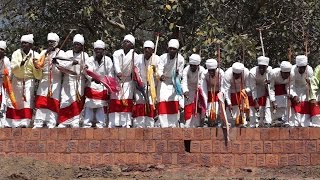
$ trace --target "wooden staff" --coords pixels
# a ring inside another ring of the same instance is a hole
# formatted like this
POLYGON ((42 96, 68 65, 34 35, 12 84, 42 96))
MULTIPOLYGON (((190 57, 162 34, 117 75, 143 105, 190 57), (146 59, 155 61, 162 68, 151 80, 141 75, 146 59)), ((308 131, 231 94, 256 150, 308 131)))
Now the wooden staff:
MULTIPOLYGON (((287 104, 287 121, 289 122, 290 115, 291 109, 291 105, 289 97, 291 92, 291 87, 290 89, 291 81, 291 72, 290 72, 288 85, 289 91, 288 89, 287 104)), ((292 56, 292 47, 290 43, 288 51, 288 59, 291 64, 292 56)))

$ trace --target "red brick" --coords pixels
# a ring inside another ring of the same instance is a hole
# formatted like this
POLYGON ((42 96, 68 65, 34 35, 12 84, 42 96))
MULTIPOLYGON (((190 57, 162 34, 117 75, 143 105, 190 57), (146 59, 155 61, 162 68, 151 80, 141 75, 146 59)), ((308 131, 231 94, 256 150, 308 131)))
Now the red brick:
POLYGON ((138 140, 143 140, 144 138, 144 130, 141 128, 135 128, 135 139, 138 140))
POLYGON ((247 166, 247 162, 246 161, 247 157, 246 154, 235 154, 234 157, 234 166, 239 167, 245 167, 247 166))
POLYGON ((161 131, 162 129, 161 133, 162 135, 162 139, 165 140, 172 140, 173 139, 173 135, 172 128, 162 128, 161 131))
POLYGON ((251 152, 251 141, 242 141, 241 144, 242 142, 241 148, 241 152, 246 154, 250 154, 251 152))
POLYGON ((5 152, 6 145, 6 141, 0 141, 0 153, 3 152, 5 152))
POLYGON ((74 153, 78 152, 78 140, 69 140, 68 142, 67 140, 66 147, 66 152, 69 153, 74 153))
POLYGON ((191 141, 190 148, 190 152, 194 153, 198 153, 201 152, 201 141, 191 141))
POLYGON ((196 140, 202 140, 203 138, 203 129, 201 128, 194 128, 193 131, 193 137, 194 135, 193 139, 196 140))
POLYGON ((285 140, 289 139, 289 128, 278 128, 279 130, 279 139, 281 140, 285 140))
POLYGON ((153 129, 151 128, 144 128, 143 131, 143 135, 144 139, 153 139, 153 129))
POLYGON ((125 140, 125 152, 135 152, 135 140, 125 140))
POLYGON ((172 128, 172 139, 177 140, 183 140, 184 136, 183 133, 183 129, 181 128, 172 128))
POLYGON ((48 153, 46 159, 47 162, 55 163, 59 163, 59 157, 60 159, 59 153, 48 153))
POLYGON ((290 154, 295 152, 295 141, 293 140, 285 140, 287 141, 283 141, 283 153, 287 153, 290 154))
MULTIPOLYGON (((36 141, 26 141, 25 144, 26 142, 25 147, 25 149, 27 153, 33 153, 37 152, 37 148, 38 142, 36 141)), ((14 152, 13 150, 12 152, 14 152)))
POLYGON ((143 153, 144 151, 144 140, 135 140, 135 147, 133 148, 135 148, 134 152, 136 152, 143 153))
POLYGON ((188 154, 178 154, 178 158, 177 161, 178 159, 178 164, 189 164, 190 162, 190 160, 188 154))
POLYGON ((215 166, 220 166, 221 164, 221 155, 219 154, 212 154, 212 165, 215 166))
POLYGON ((6 156, 8 158, 15 158, 16 157, 16 153, 14 152, 9 152, 11 153, 7 153, 6 156))
POLYGON ((272 141, 264 141, 264 153, 266 154, 270 153, 271 154, 273 149, 272 146, 272 141))
POLYGON ((263 147, 264 149, 263 145, 263 141, 252 141, 251 144, 251 152, 254 153, 263 153, 263 147))
POLYGON ((110 148, 111 152, 121 152, 121 144, 120 140, 113 140, 109 141, 111 142, 110 146, 111 144, 111 150, 110 148))
POLYGON ((213 153, 220 153, 221 151, 221 145, 222 145, 221 141, 213 141, 213 153))
POLYGON ((153 128, 153 139, 158 140, 160 140, 162 135, 162 131, 161 128, 153 128))
POLYGON ((320 153, 320 140, 317 140, 317 152, 320 153))
POLYGON ((257 166, 256 159, 256 154, 247 154, 247 159, 246 160, 248 168, 249 167, 256 167, 257 166))
POLYGON ((135 139, 135 128, 128 128, 127 127, 126 132, 127 139, 135 139))
POLYGON ((71 153, 70 158, 70 164, 74 166, 79 166, 81 163, 81 155, 77 153, 71 153))
POLYGON ((127 153, 126 156, 127 156, 126 159, 126 163, 129 164, 139 164, 139 154, 137 153, 127 153))
POLYGON ((47 152, 50 153, 52 152, 53 154, 55 151, 55 142, 57 141, 53 140, 47 140, 47 152))
POLYGON ((71 139, 74 140, 82 140, 86 139, 86 130, 82 128, 71 128, 71 139))
POLYGON ((279 164, 279 158, 277 154, 266 154, 265 160, 266 159, 265 163, 267 167, 277 167, 279 164))
POLYGON ((52 140, 57 140, 58 138, 58 129, 50 129, 50 135, 49 139, 52 140))
POLYGON ((114 163, 114 154, 112 153, 106 153, 102 154, 102 163, 105 165, 113 165, 114 163))
POLYGON ((59 163, 59 164, 64 165, 70 165, 71 163, 71 154, 60 154, 59 163))
POLYGON ((63 140, 70 140, 71 138, 71 129, 69 128, 58 128, 57 131, 58 135, 58 139, 63 140))
MULTIPOLYGON (((0 158, 5 158, 6 157, 6 153, 2 152, 0 154, 0 158)), ((25 152, 24 154, 26 154, 25 152)))
POLYGON ((171 153, 162 153, 162 163, 165 164, 172 164, 172 157, 171 153))
POLYGON ((115 140, 119 139, 119 128, 112 128, 108 129, 109 131, 110 132, 106 132, 106 130, 104 136, 106 136, 106 134, 109 134, 109 137, 107 138, 103 138, 106 139, 110 139, 115 140))
MULTIPOLYGON (((28 154, 26 153, 16 153, 16 157, 19 158, 24 158, 28 157, 28 154)), ((5 157, 5 153, 3 157, 2 156, 0 153, 0 157, 3 158, 5 157)))
POLYGON ((266 165, 266 161, 265 154, 257 154, 256 157, 256 161, 257 167, 264 167, 266 165))
POLYGON ((37 149, 36 152, 42 153, 46 153, 47 151, 47 141, 39 141, 37 145, 37 149))
POLYGON ((272 152, 275 153, 282 153, 283 152, 282 147, 282 141, 273 141, 272 148, 272 152))
POLYGON ((89 140, 79 140, 78 142, 79 152, 81 153, 85 153, 89 152, 89 140))
POLYGON ((91 153, 92 161, 92 165, 97 166, 98 165, 102 165, 103 164, 102 157, 103 157, 101 153, 91 153))
POLYGON ((288 165, 290 166, 294 166, 299 165, 299 155, 297 154, 288 154, 288 165))
POLYGON ((174 164, 174 165, 178 164, 178 157, 177 153, 171 153, 172 155, 172 164, 174 164))
POLYGON ((12 128, 1 128, 0 131, 0 140, 7 140, 12 139, 13 135, 12 137, 12 128))
POLYGON ((173 140, 169 140, 168 143, 168 152, 175 153, 180 153, 184 152, 184 146, 183 141, 173 140))
POLYGON ((184 140, 192 140, 194 138, 193 129, 191 128, 184 128, 183 131, 184 140))
POLYGON ((107 153, 111 152, 112 148, 111 149, 111 145, 112 147, 111 142, 112 144, 111 140, 102 140, 100 146, 101 148, 100 149, 102 153, 107 153))
POLYGON ((212 140, 205 140, 201 141, 201 152, 204 153, 212 153, 213 152, 212 147, 212 140))
POLYGON ((320 165, 320 157, 318 153, 312 153, 311 156, 311 165, 313 166, 315 166, 318 165, 316 166, 320 165))
POLYGON ((125 152, 125 140, 120 140, 120 152, 125 152))
POLYGON ((27 153, 27 157, 35 160, 37 159, 37 153, 27 153))
POLYGON ((59 153, 60 152, 65 152, 66 150, 67 145, 67 141, 63 140, 57 140, 55 143, 55 152, 59 153))
POLYGON ((40 140, 41 138, 40 129, 32 129, 31 133, 30 140, 40 140))
POLYGON ((320 139, 320 129, 318 128, 309 128, 309 135, 310 139, 320 139))
POLYGON ((245 140, 246 138, 246 129, 244 128, 234 128, 232 129, 237 129, 237 130, 236 134, 237 132, 236 139, 239 140, 245 140))
POLYGON ((221 145, 221 153, 231 153, 232 151, 232 146, 231 141, 220 141, 221 145))
POLYGON ((89 140, 94 139, 94 134, 93 136, 94 132, 93 134, 94 129, 92 128, 86 128, 84 129, 85 131, 85 138, 89 140))
POLYGON ((293 139, 294 140, 299 139, 299 128, 287 128, 289 131, 289 139, 293 139))
POLYGON ((235 154, 243 153, 241 152, 242 148, 242 142, 240 141, 232 141, 232 146, 231 150, 232 148, 232 153, 235 154))
POLYGON ((155 152, 156 151, 155 148, 156 150, 155 145, 155 140, 144 140, 144 152, 151 153, 155 152))
MULTIPOLYGON (((211 129, 212 139, 219 140, 226 140, 227 136, 226 129, 218 128, 213 128, 211 129)), ((237 128, 231 128, 229 131, 229 136, 230 140, 234 140, 236 139, 236 135, 233 134, 237 133, 237 128)))
POLYGON ((139 164, 151 164, 152 160, 152 157, 150 153, 140 153, 139 156, 139 164))
POLYGON ((155 143, 155 149, 157 153, 162 153, 167 152, 168 148, 167 145, 167 141, 165 140, 156 140, 155 143))
POLYGON ((119 128, 118 131, 118 139, 123 140, 127 139, 127 128, 119 128))
POLYGON ((9 140, 5 141, 5 147, 4 151, 7 152, 15 152, 15 141, 13 140, 9 140))
POLYGON ((31 136, 31 133, 32 129, 30 128, 22 128, 21 131, 21 139, 24 140, 29 140, 31 136))
POLYGON ((225 167, 230 167, 234 166, 234 155, 232 154, 225 154, 221 155, 221 165, 225 167))
POLYGON ((310 154, 299 154, 299 165, 304 166, 309 166, 311 161, 310 160, 310 154))
POLYGON ((96 128, 98 129, 94 129, 93 136, 94 134, 94 139, 97 140, 102 140, 103 139, 104 129, 102 128, 96 128))
POLYGON ((21 139, 22 135, 22 131, 20 130, 23 128, 12 128, 12 135, 13 139, 21 139))
POLYGON ((16 148, 15 146, 15 148, 17 153, 24 153, 25 151, 25 141, 21 140, 16 140, 15 143, 16 148))
POLYGON ((200 160, 200 165, 208 167, 212 166, 212 154, 200 154, 199 162, 200 160))
POLYGON ((118 165, 122 165, 126 164, 126 153, 114 153, 114 164, 118 165))
POLYGON ((310 128, 298 128, 299 130, 299 139, 303 139, 306 140, 310 138, 309 129, 310 128))
POLYGON ((295 143, 295 153, 301 154, 305 153, 306 149, 305 148, 306 144, 305 146, 305 141, 301 140, 296 140, 295 143))
POLYGON ((262 127, 260 136, 261 140, 279 140, 280 136, 280 129, 278 128, 263 128, 262 127))
POLYGON ((162 164, 162 155, 161 154, 153 153, 151 155, 151 163, 154 164, 162 164))
POLYGON ((110 134, 111 136, 110 129, 117 129, 115 128, 102 128, 103 132, 103 138, 101 139, 110 139, 110 134))
POLYGON ((305 152, 310 153, 318 152, 317 151, 317 141, 315 140, 309 140, 305 141, 305 152))
POLYGON ((100 152, 100 141, 98 140, 92 140, 90 141, 89 142, 89 152, 93 153, 100 152))
POLYGON ((199 165, 200 164, 200 160, 201 156, 200 158, 200 153, 186 153, 188 157, 190 165, 191 164, 199 165))
POLYGON ((261 129, 259 128, 249 128, 245 129, 245 135, 244 139, 247 140, 260 140, 261 129))
POLYGON ((40 139, 43 140, 48 140, 50 137, 50 129, 46 128, 42 128, 44 129, 40 129, 40 139))

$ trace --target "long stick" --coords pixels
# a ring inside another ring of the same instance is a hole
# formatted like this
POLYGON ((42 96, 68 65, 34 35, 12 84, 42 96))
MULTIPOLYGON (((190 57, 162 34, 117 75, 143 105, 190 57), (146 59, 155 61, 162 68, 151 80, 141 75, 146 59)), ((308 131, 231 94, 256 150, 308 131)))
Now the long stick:
MULTIPOLYGON (((290 72, 288 85, 289 91, 288 89, 287 104, 287 121, 289 122, 291 108, 290 105, 291 104, 289 98, 291 92, 290 88, 291 90, 290 85, 291 87, 291 72, 290 72)), ((292 49, 291 45, 289 45, 288 54, 288 59, 291 64, 292 53, 292 49)))

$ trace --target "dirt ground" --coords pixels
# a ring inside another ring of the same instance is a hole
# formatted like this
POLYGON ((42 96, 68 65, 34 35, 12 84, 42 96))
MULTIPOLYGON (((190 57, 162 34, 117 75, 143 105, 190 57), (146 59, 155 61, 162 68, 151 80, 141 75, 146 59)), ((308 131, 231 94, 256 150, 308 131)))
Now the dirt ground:
POLYGON ((0 160, 0 180, 9 180, 13 179, 18 180, 45 179, 80 179, 89 180, 112 179, 191 179, 228 179, 232 180, 237 179, 259 179, 263 180, 298 179, 320 179, 320 167, 299 167, 265 168, 218 168, 214 167, 210 168, 206 167, 184 166, 172 166, 156 165, 118 166, 85 167, 60 166, 62 165, 51 164, 26 158, 24 159, 11 159, 5 158, 0 160))

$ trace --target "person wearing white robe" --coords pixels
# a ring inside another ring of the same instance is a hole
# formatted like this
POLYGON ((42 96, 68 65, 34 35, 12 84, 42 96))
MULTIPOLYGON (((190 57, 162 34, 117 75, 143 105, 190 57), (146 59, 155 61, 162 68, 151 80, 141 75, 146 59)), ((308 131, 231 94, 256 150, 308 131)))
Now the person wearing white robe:
POLYGON ((254 67, 250 70, 249 75, 249 83, 251 90, 251 95, 249 96, 250 110, 250 127, 270 127, 271 125, 272 117, 271 119, 271 114, 265 113, 265 110, 266 106, 270 107, 270 100, 268 94, 268 87, 267 83, 269 83, 271 76, 272 68, 269 64, 269 58, 264 56, 261 56, 257 58, 258 64, 259 65, 254 67))
MULTIPOLYGON (((232 66, 225 71, 223 83, 223 87, 221 91, 223 92, 225 97, 228 121, 232 127, 233 125, 234 127, 236 117, 240 115, 239 101, 241 93, 244 89, 247 93, 250 92, 249 85, 248 87, 248 83, 249 69, 245 68, 243 64, 239 62, 235 62, 232 66)), ((244 115, 243 117, 246 119, 245 113, 243 113, 244 115)), ((243 125, 246 125, 246 121, 245 121, 243 125)))
POLYGON ((76 34, 73 39, 73 50, 68 50, 66 53, 66 58, 72 61, 65 61, 60 65, 73 72, 77 74, 76 75, 65 73, 64 72, 61 93, 61 99, 59 115, 58 119, 59 123, 58 128, 63 128, 71 126, 71 127, 78 128, 80 125, 80 121, 82 118, 82 113, 84 105, 85 99, 84 94, 85 80, 84 69, 86 68, 89 58, 87 53, 83 51, 84 43, 84 38, 81 34, 76 34))
POLYGON ((38 68, 35 66, 37 62, 40 57, 38 53, 32 50, 32 46, 34 42, 32 33, 21 37, 21 49, 16 50, 12 55, 11 61, 12 79, 12 84, 13 90, 17 104, 17 108, 14 108, 11 101, 8 98, 8 104, 6 114, 6 122, 5 126, 12 127, 29 127, 31 121, 33 117, 34 102, 35 96, 35 81, 36 79, 40 80, 42 76, 42 69, 38 68))
POLYGON ((113 127, 126 127, 128 128, 132 126, 133 97, 135 85, 132 79, 132 75, 134 66, 137 62, 138 58, 138 54, 134 50, 135 40, 134 36, 129 34, 124 37, 122 44, 122 49, 116 50, 113 54, 113 61, 115 73, 120 82, 120 88, 121 86, 120 92, 116 93, 112 93, 111 96, 109 106, 109 123, 108 127, 112 128, 113 127))
POLYGON ((296 63, 297 64, 293 65, 292 69, 294 76, 295 83, 294 90, 296 93, 300 103, 298 104, 293 104, 294 111, 292 119, 294 122, 294 126, 307 127, 311 126, 311 109, 309 101, 310 99, 310 81, 313 75, 313 71, 312 67, 308 65, 308 60, 307 56, 303 55, 298 55, 296 58, 296 63))
MULTIPOLYGON (((3 78, 4 76, 2 75, 0 78, 0 82, 1 86, 0 91, 0 102, 1 100, 0 107, 0 127, 9 127, 7 123, 6 122, 6 114, 7 104, 6 102, 8 98, 6 89, 4 89, 3 82, 4 82, 3 78)), ((5 55, 6 48, 7 46, 5 41, 0 41, 0 70, 3 74, 4 70, 5 69, 7 69, 9 74, 8 75, 10 78, 11 70, 10 65, 10 61, 8 57, 6 56, 5 55)))
POLYGON ((178 127, 179 125, 180 112, 179 111, 179 95, 177 95, 176 88, 173 83, 173 77, 172 79, 173 74, 181 79, 184 67, 185 60, 182 55, 178 53, 179 45, 179 41, 176 39, 171 39, 168 43, 168 53, 164 53, 164 54, 160 56, 160 61, 158 65, 158 74, 160 78, 159 84, 157 88, 158 92, 158 115, 160 123, 162 128, 171 127, 178 127))
MULTIPOLYGON (((139 55, 137 63, 137 66, 139 70, 139 73, 145 87, 145 92, 147 96, 149 99, 147 103, 142 94, 139 90, 135 89, 135 104, 133 110, 133 127, 140 128, 146 128, 154 127, 155 125, 154 118, 156 114, 155 107, 155 102, 152 101, 150 85, 148 83, 148 72, 152 67, 154 71, 159 61, 160 57, 155 54, 154 53, 154 44, 153 42, 148 40, 144 42, 143 49, 144 47, 144 53, 139 55), (146 110, 147 106, 149 107, 148 111, 146 110)), ((155 85, 156 81, 155 76, 155 74, 153 74, 152 79, 155 85)))
POLYGON ((189 65, 184 68, 183 73, 182 84, 182 88, 184 95, 184 115, 185 123, 183 124, 185 128, 192 128, 196 127, 203 126, 203 122, 200 121, 206 116, 207 98, 207 83, 205 79, 205 75, 206 71, 204 67, 200 66, 201 59, 200 55, 196 54, 192 54, 189 58, 189 65), (199 109, 200 103, 200 98, 201 98, 200 94, 201 94, 205 104, 204 112, 201 112, 200 107, 199 109), (200 89, 201 93, 197 90, 200 89))
POLYGON ((58 61, 52 58, 59 57, 65 57, 64 51, 57 48, 60 38, 56 33, 49 33, 47 37, 48 45, 48 49, 42 51, 40 54, 41 58, 43 55, 45 58, 44 64, 42 68, 43 74, 42 78, 39 84, 36 97, 35 104, 36 111, 34 121, 34 128, 41 128, 45 123, 48 128, 52 128, 56 127, 58 115, 60 108, 61 87, 62 75, 61 73, 53 63, 58 61))
MULTIPOLYGON (((291 71, 292 67, 291 63, 287 61, 282 61, 280 65, 280 68, 274 68, 272 71, 271 79, 270 84, 270 98, 273 110, 272 113, 272 120, 274 121, 279 120, 280 125, 283 126, 292 126, 294 125, 292 121, 291 122, 291 118, 293 111, 291 107, 291 101, 298 103, 299 101, 293 87, 295 86, 295 81, 293 72, 291 71)), ((267 108, 265 113, 270 113, 271 115, 271 108, 267 108)))
MULTIPOLYGON (((109 96, 110 92, 108 92, 107 88, 98 81, 96 81, 91 78, 87 83, 85 90, 85 96, 86 98, 85 103, 84 124, 83 128, 90 128, 95 117, 97 122, 96 125, 97 128, 102 128, 106 125, 105 120, 105 110, 107 109, 107 105, 109 100, 109 96)), ((97 40, 94 44, 94 56, 89 57, 89 67, 88 69, 98 74, 103 77, 106 76, 113 77, 113 65, 112 61, 110 57, 104 55, 105 53, 105 44, 102 40, 97 40)))
POLYGON ((210 117, 210 112, 211 108, 214 108, 216 115, 216 120, 213 122, 212 123, 209 118, 209 126, 218 125, 219 115, 219 107, 218 98, 217 94, 221 91, 224 74, 224 72, 222 69, 218 68, 218 64, 216 60, 214 59, 208 59, 205 64, 207 69, 207 71, 205 73, 205 79, 207 84, 208 96, 207 116, 210 117))

